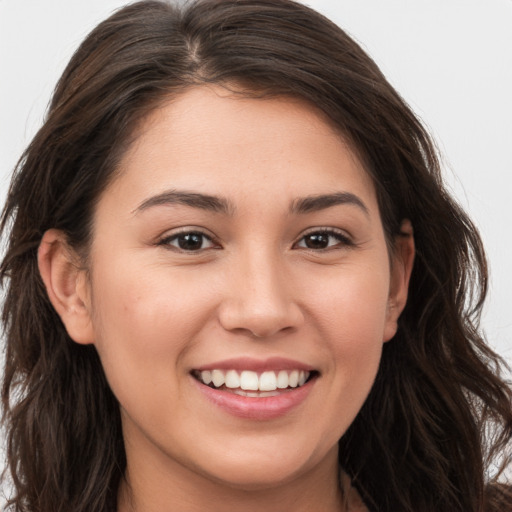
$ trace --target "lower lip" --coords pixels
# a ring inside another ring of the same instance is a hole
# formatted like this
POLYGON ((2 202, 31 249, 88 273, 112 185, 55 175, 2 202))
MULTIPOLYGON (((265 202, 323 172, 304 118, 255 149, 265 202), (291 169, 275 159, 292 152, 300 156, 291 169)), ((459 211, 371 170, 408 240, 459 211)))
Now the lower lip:
POLYGON ((260 397, 250 397, 242 396, 226 391, 215 389, 203 384, 193 377, 191 377, 200 390, 206 397, 209 401, 230 414, 241 418, 255 420, 269 420, 283 416, 304 402, 316 381, 316 377, 310 379, 307 383, 302 386, 289 391, 285 391, 276 396, 260 397))

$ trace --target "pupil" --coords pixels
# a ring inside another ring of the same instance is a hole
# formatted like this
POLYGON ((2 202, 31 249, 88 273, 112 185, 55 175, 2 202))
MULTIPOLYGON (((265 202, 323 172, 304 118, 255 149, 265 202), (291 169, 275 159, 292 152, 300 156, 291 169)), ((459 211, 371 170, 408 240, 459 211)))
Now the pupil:
POLYGON ((197 233, 188 233, 179 236, 178 241, 179 247, 184 250, 196 250, 201 248, 202 244, 202 235, 197 233))
POLYGON ((306 239, 306 246, 309 248, 315 249, 319 249, 324 248, 328 246, 328 235, 319 233, 317 234, 308 235, 306 239))

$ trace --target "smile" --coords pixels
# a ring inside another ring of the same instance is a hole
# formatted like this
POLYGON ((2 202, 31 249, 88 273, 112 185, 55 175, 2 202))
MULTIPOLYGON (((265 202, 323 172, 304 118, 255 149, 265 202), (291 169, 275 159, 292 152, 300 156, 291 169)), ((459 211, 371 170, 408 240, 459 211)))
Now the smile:
POLYGON ((248 357, 238 357, 210 363, 191 370, 190 375, 197 391, 215 408, 211 411, 217 411, 248 420, 264 421, 286 416, 291 410, 301 407, 321 379, 321 372, 308 364, 288 358, 278 357, 271 357, 264 360, 248 357))
POLYGON ((292 389, 303 386, 311 376, 311 372, 297 369, 290 370, 266 371, 260 373, 248 370, 238 371, 234 369, 225 370, 221 369, 214 369, 193 372, 194 377, 204 384, 215 389, 220 389, 244 396, 255 397, 274 396, 287 389, 292 389))

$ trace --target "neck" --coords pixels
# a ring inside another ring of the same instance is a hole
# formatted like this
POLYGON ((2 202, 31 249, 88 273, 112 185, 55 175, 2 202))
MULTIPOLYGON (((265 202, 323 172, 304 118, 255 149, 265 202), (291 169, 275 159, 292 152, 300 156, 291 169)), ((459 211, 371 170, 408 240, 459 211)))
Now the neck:
POLYGON ((309 512, 314 509, 329 512, 349 511, 343 501, 337 458, 337 449, 320 465, 287 480, 270 486, 233 486, 225 482, 217 481, 174 462, 166 461, 165 466, 143 463, 131 464, 128 455, 128 470, 119 491, 118 512, 170 512, 178 510, 182 512, 196 512, 208 510, 221 510, 225 512, 259 512, 263 510, 270 512, 309 512))

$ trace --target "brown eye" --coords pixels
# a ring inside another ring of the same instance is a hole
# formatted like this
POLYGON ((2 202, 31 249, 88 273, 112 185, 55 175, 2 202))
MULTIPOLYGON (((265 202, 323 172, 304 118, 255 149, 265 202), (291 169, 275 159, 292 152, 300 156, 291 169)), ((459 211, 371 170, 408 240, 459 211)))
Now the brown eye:
POLYGON ((213 247, 214 245, 211 239, 201 232, 184 232, 166 238, 162 240, 161 245, 170 246, 184 251, 191 252, 198 251, 213 247))
POLYGON ((307 235, 304 239, 305 246, 311 249, 326 249, 329 245, 329 235, 322 233, 314 233, 316 234, 307 235))
POLYGON ((348 237, 336 231, 315 231, 317 232, 312 232, 302 237, 302 239, 298 242, 297 246, 301 248, 305 248, 313 250, 324 250, 340 246, 349 246, 353 244, 348 237))

